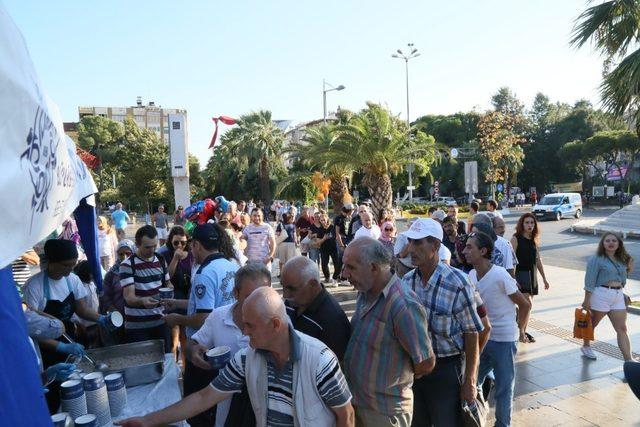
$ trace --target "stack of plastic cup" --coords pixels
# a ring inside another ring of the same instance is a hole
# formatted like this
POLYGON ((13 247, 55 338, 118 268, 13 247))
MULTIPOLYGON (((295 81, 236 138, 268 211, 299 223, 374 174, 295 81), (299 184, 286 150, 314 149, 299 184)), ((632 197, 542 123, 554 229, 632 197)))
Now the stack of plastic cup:
POLYGON ((98 372, 94 372, 84 376, 83 381, 86 398, 88 413, 93 414, 97 417, 97 426, 103 426, 111 423, 111 419, 108 396, 106 385, 102 373, 98 372))
POLYGON ((99 427, 100 425, 97 420, 99 419, 93 414, 86 414, 75 419, 75 426, 78 427, 99 427))
POLYGON ((83 415, 87 414, 87 404, 82 382, 79 380, 69 380, 62 383, 60 389, 62 410, 70 414, 71 418, 74 419, 83 415))
POLYGON ((67 427, 68 425, 72 425, 72 420, 69 414, 65 412, 61 412, 63 413, 58 413, 51 416, 51 419, 54 427, 67 427))
POLYGON ((127 396, 124 378, 121 373, 115 373, 106 376, 105 380, 107 388, 111 417, 117 417, 124 411, 127 401, 127 396))

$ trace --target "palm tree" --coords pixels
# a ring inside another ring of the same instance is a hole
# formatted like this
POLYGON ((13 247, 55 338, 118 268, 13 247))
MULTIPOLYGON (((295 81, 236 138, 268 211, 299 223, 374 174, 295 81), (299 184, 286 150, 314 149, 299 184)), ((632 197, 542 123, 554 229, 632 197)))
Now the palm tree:
POLYGON ((348 164, 342 163, 338 164, 333 161, 336 155, 340 153, 348 152, 348 148, 345 144, 345 141, 340 139, 340 134, 337 127, 332 124, 320 124, 320 125, 307 128, 302 142, 292 145, 291 151, 297 154, 311 170, 316 170, 320 171, 332 181, 329 190, 329 196, 332 200, 334 205, 334 213, 339 213, 343 205, 351 200, 351 195, 349 194, 348 181, 353 171, 352 167, 348 164))
POLYGON ((640 91, 640 49, 637 44, 640 37, 640 2, 633 0, 612 0, 590 7, 579 16, 574 27, 571 42, 574 46, 581 47, 591 40, 595 48, 605 56, 604 68, 605 72, 600 88, 602 101, 605 108, 618 116, 622 116, 626 113, 631 113, 635 122, 636 132, 640 137, 640 110, 638 106, 640 91), (635 50, 627 55, 630 48, 635 50), (608 69, 615 64, 613 71, 608 69))
POLYGON ((337 141, 343 141, 331 150, 328 160, 332 165, 359 171, 364 174, 363 184, 367 186, 372 199, 374 214, 378 217, 383 209, 391 208, 393 194, 391 177, 401 171, 403 167, 409 163, 414 163, 422 174, 428 172, 430 165, 435 161, 437 154, 434 138, 421 132, 416 132, 409 141, 407 137, 406 125, 396 117, 392 116, 388 110, 377 104, 368 103, 367 108, 351 118, 346 124, 340 127, 341 136, 337 141))
POLYGON ((257 164, 258 170, 260 193, 261 200, 268 204, 271 200, 271 187, 270 176, 271 166, 276 162, 281 161, 280 157, 282 152, 283 142, 283 132, 272 120, 271 111, 262 110, 241 116, 238 122, 237 135, 229 144, 230 153, 236 156, 245 157, 249 160, 249 164, 257 164))

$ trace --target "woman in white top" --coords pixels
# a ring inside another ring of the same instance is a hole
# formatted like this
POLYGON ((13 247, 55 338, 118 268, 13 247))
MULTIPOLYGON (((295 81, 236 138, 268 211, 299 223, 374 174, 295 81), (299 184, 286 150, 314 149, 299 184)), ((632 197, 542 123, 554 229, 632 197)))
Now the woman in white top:
POLYGON ((493 369, 495 376, 496 426, 509 426, 511 421, 511 406, 513 398, 515 379, 515 356, 517 349, 517 341, 524 339, 524 330, 531 305, 527 298, 519 291, 515 279, 502 267, 492 264, 491 255, 493 248, 493 239, 485 233, 471 233, 468 238, 463 253, 466 259, 474 268, 469 274, 471 282, 478 290, 486 308, 490 323, 492 327, 488 341, 481 354, 477 385, 481 386, 489 372, 493 369), (518 307, 520 315, 516 324, 516 306, 518 307))
POLYGON ((107 272, 115 262, 116 256, 116 251, 118 240, 114 229, 108 223, 107 217, 99 216, 97 220, 98 234, 98 243, 101 267, 107 272))
MULTIPOLYGON (((242 333, 243 322, 242 317, 242 306, 246 298, 257 288, 271 285, 271 274, 264 265, 256 263, 249 263, 236 272, 233 294, 236 300, 235 304, 220 307, 213 310, 203 325, 189 340, 187 347, 187 356, 192 363, 202 369, 211 370, 210 366, 204 358, 205 351, 220 346, 229 346, 231 358, 240 349, 248 346, 249 338, 242 333)), ((217 404, 215 427, 224 427, 233 399, 228 399, 217 404)))

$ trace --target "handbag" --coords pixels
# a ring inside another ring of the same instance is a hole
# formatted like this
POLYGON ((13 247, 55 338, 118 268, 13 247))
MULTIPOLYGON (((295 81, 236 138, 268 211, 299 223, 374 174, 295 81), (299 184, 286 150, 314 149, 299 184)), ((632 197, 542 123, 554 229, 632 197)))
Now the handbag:
POLYGON ((284 227, 280 224, 279 224, 277 228, 277 232, 280 234, 276 234, 275 239, 276 240, 276 244, 279 245, 285 241, 288 237, 288 233, 284 227))
POLYGON ((577 339, 594 340, 594 330, 590 316, 590 312, 580 307, 575 309, 573 335, 577 339))
POLYGON ((479 389, 475 402, 470 405, 464 400, 462 402, 462 408, 461 425, 464 427, 483 427, 487 426, 487 416, 489 412, 489 405, 484 399, 481 391, 479 389))

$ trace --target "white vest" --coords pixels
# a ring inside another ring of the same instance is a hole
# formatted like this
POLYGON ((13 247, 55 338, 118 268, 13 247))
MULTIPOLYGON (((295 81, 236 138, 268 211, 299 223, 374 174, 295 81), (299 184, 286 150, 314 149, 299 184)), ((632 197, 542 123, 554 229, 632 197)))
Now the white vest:
MULTIPOLYGON (((328 347, 320 341, 301 332, 295 331, 299 339, 299 360, 293 362, 292 388, 293 394, 293 410, 294 426, 299 427, 313 426, 324 427, 330 427, 335 426, 335 417, 332 411, 326 406, 317 389, 316 382, 316 371, 321 351, 328 347)), ((246 352, 245 375, 248 392, 255 415, 257 427, 266 427, 268 404, 268 372, 266 358, 250 346, 246 352)))

